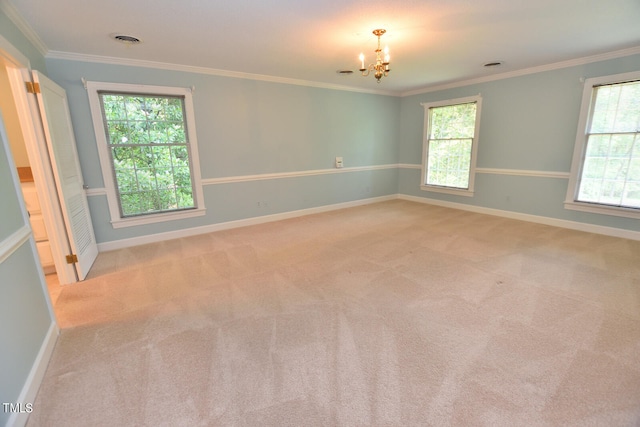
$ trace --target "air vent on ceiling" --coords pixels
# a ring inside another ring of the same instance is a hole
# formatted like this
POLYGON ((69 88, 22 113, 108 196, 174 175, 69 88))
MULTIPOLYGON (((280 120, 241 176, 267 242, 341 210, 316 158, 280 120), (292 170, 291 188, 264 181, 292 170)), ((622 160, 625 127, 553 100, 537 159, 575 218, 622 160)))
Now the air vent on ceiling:
POLYGON ((142 43, 140 42, 142 41, 138 38, 133 36, 120 34, 116 34, 112 36, 115 40, 129 45, 142 43))
POLYGON ((353 74, 353 71, 351 70, 338 70, 337 73, 341 75, 348 75, 353 74))

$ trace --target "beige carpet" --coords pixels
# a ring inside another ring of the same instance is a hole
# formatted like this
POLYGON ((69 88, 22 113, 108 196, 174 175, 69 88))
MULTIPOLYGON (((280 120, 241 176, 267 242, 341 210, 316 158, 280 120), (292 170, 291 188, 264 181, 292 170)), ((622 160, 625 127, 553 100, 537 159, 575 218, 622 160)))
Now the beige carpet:
POLYGON ((403 201, 393 201, 100 254, 89 281, 62 288, 55 305, 62 332, 31 415, 29 426, 604 426, 640 426, 640 242, 596 235, 403 201))

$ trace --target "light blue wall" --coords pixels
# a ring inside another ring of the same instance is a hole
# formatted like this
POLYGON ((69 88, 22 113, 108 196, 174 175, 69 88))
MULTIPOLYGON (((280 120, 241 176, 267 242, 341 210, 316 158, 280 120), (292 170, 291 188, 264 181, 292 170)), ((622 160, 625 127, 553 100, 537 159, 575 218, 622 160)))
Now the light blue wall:
MULTIPOLYGON (((36 256, 33 238, 29 239, 10 253, 0 254, 8 257, 0 263, 0 403, 30 403, 16 401, 24 388, 39 351, 43 344, 50 326, 54 321, 48 302, 39 264, 36 256)), ((0 140, 0 189, 2 196, 2 206, 0 210, 0 242, 5 243, 8 237, 13 235, 26 225, 21 212, 20 200, 13 183, 12 175, 13 161, 7 144, 0 140)), ((0 35, 30 60, 31 68, 46 71, 44 58, 9 19, 0 10, 0 35)), ((0 410, 0 425, 5 425, 11 414, 0 410)), ((3 125, 0 123, 2 138, 6 138, 3 125)))
POLYGON ((4 38, 25 56, 29 59, 31 68, 42 72, 46 74, 46 67, 44 57, 38 50, 23 34, 9 18, 0 10, 0 35, 4 38))
MULTIPOLYGON (((335 156, 342 156, 346 167, 377 166, 397 163, 397 145, 400 134, 400 98, 202 74, 56 59, 47 59, 48 75, 65 89, 68 95, 81 164, 86 184, 93 188, 102 188, 103 183, 87 94, 80 80, 188 87, 195 87, 193 98, 202 179, 327 169, 333 168, 335 156)), ((397 190, 397 170, 376 170, 204 186, 206 217, 114 230, 110 224, 105 196, 92 196, 89 201, 97 242, 104 242, 264 215, 394 194, 397 190)))
MULTIPOLYGON (((477 167, 552 172, 570 172, 583 88, 580 78, 589 78, 640 70, 640 55, 626 57, 466 86, 405 97, 401 100, 401 134, 398 150, 400 163, 421 164, 424 111, 421 103, 482 94, 482 104, 477 167)), ((420 170, 403 168, 399 170, 398 192, 403 194, 508 211, 638 231, 640 227, 640 220, 566 210, 564 204, 569 179, 476 173, 474 197, 457 196, 424 191, 420 189, 420 170)))
MULTIPOLYGON (((2 249, 0 267, 0 403, 30 403, 17 401, 19 396, 25 386, 27 379, 53 320, 48 304, 40 268, 36 259, 35 244, 32 236, 16 248, 9 243, 15 240, 10 238, 28 226, 21 211, 21 202, 14 184, 14 168, 0 113, 0 180, 2 193, 2 209, 0 213, 0 241, 2 249)), ((0 425, 5 425, 11 414, 0 409, 0 425)))

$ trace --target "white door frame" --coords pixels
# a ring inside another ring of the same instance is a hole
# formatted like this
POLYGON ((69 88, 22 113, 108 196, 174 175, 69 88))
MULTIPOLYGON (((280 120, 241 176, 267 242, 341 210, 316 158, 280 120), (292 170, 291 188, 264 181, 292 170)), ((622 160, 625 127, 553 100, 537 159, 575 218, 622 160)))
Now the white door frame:
POLYGON ((61 284, 70 284, 78 281, 74 265, 66 263, 66 255, 71 253, 68 239, 58 197, 42 127, 35 124, 40 121, 32 113, 25 84, 26 81, 31 81, 31 68, 29 60, 4 38, 0 35, 0 66, 6 67, 17 112, 20 128, 22 132, 42 212, 50 243, 57 275, 61 284))

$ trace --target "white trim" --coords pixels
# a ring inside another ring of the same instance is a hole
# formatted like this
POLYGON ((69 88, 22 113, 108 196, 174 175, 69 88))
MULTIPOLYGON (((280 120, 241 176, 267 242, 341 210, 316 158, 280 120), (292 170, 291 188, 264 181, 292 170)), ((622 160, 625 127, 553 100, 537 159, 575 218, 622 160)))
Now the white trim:
POLYGON ((501 175, 524 176, 535 177, 548 178, 569 179, 570 173, 568 172, 545 171, 529 170, 508 169, 490 168, 476 168, 476 173, 480 173, 501 175))
POLYGON ((169 221, 185 219, 202 216, 206 215, 206 209, 196 208, 198 209, 193 209, 169 212, 164 212, 155 214, 143 215, 132 217, 121 218, 116 221, 111 221, 112 227, 115 229, 130 227, 169 221))
MULTIPOLYGON (((400 164, 393 164, 353 167, 287 172, 270 173, 262 174, 233 176, 216 178, 206 178, 201 181, 202 185, 214 185, 265 180, 289 178, 330 174, 391 169, 415 169, 420 170, 423 166, 419 164, 398 163, 400 164)), ((476 168, 476 173, 535 177, 548 178, 569 179, 569 173, 565 172, 541 171, 491 168, 476 168)), ((101 188, 91 188, 86 190, 87 196, 107 196, 107 189, 103 187, 101 188)))
POLYGON ((130 59, 56 51, 48 51, 45 58, 90 62, 177 71, 237 78, 312 87, 355 92, 401 97, 405 97, 499 80, 566 68, 633 55, 640 54, 640 46, 579 58, 497 74, 420 88, 407 91, 376 90, 295 79, 207 68, 152 61, 130 59))
POLYGON ((193 88, 177 87, 85 81, 87 90, 101 168, 111 221, 113 228, 121 228, 205 215, 205 205, 198 151, 198 144, 193 103, 193 88), (163 95, 176 95, 184 97, 184 116, 186 124, 186 133, 188 137, 188 148, 190 155, 191 176, 193 180, 195 209, 147 215, 131 218, 122 218, 116 192, 112 165, 105 133, 102 112, 98 92, 102 90, 124 93, 133 93, 163 95))
POLYGON ((399 96, 396 91, 368 89, 358 88, 349 86, 326 83, 290 78, 265 75, 233 71, 186 65, 152 61, 92 55, 58 51, 50 51, 46 54, 46 58, 99 63, 126 66, 139 67, 183 72, 218 76, 276 83, 336 90, 372 94, 391 96, 399 96))
POLYGON ((398 163, 398 168, 403 169, 421 169, 423 165, 419 164, 414 164, 400 163, 399 165, 398 163))
POLYGON ((88 197, 91 196, 106 196, 107 192, 106 188, 102 187, 103 188, 90 188, 85 190, 85 192, 88 197))
MULTIPOLYGON (((514 169, 487 168, 477 167, 475 171, 478 173, 502 175, 522 176, 548 178, 569 179, 570 174, 569 172, 551 171, 526 170, 514 169)), ((418 164, 398 164, 398 168, 405 169, 421 169, 422 165, 418 164)))
POLYGON ((640 241, 640 232, 572 221, 495 209, 402 194, 390 195, 299 210, 214 224, 186 229, 100 243, 98 245, 100 252, 114 250, 163 241, 230 229, 266 223, 325 212, 398 199, 435 205, 518 220, 616 237, 631 239, 640 241))
MULTIPOLYGON (((387 164, 385 165, 379 165, 339 168, 311 170, 302 171, 284 172, 234 176, 215 178, 206 178, 201 180, 202 185, 215 185, 255 181, 313 176, 330 174, 358 172, 380 170, 395 169, 403 166, 396 164, 387 164)), ((93 188, 86 190, 87 196, 103 196, 107 195, 107 188, 93 188)), ((419 169, 421 165, 414 165, 419 169)))
POLYGON ((20 247, 27 242, 32 233, 31 229, 28 225, 24 225, 8 237, 0 242, 0 263, 4 262, 8 258, 20 247))
POLYGON ((628 218, 640 219, 640 209, 602 205, 584 202, 572 201, 566 201, 564 204, 565 209, 597 214, 604 215, 609 215, 628 218))
POLYGON ((396 164, 389 164, 385 165, 379 165, 352 167, 327 169, 286 172, 259 174, 253 175, 236 176, 217 178, 202 179, 203 185, 226 184, 230 183, 254 181, 258 181, 274 179, 291 178, 299 177, 320 175, 342 173, 358 172, 375 170, 394 169, 399 166, 396 164))
POLYGON ((237 220, 197 227, 125 239, 101 243, 98 244, 100 252, 108 251, 179 238, 187 237, 201 234, 277 221, 309 215, 336 210, 365 205, 396 199, 397 195, 383 196, 310 208, 268 215, 237 220))
POLYGON ((449 194, 453 195, 469 197, 474 197, 474 192, 467 189, 461 189, 453 188, 428 185, 420 185, 420 189, 424 191, 429 191, 439 193, 449 194))
POLYGON ((636 231, 572 221, 515 212, 483 207, 433 199, 421 197, 399 194, 399 199, 451 208, 512 219, 542 224, 557 227, 598 234, 640 241, 640 231, 636 231))
POLYGON ((579 58, 538 66, 497 74, 448 83, 402 92, 398 96, 404 97, 433 92, 499 80, 515 77, 567 68, 602 61, 640 54, 640 46, 579 58))
MULTIPOLYGON (((19 396, 16 403, 20 403, 25 404, 29 403, 33 404, 45 374, 48 365, 51 358, 60 332, 58 327, 55 322, 52 322, 40 348, 40 349, 19 396)), ((24 426, 27 422, 30 414, 25 412, 19 413, 14 412, 9 416, 6 426, 24 426)))
POLYGON ((29 24, 22 16, 11 2, 7 1, 0 1, 0 9, 16 26, 33 46, 44 56, 48 53, 48 48, 42 40, 29 24))
POLYGON ((49 50, 42 40, 12 4, 7 1, 0 1, 0 8, 42 55, 47 58, 110 64, 188 72, 279 83, 346 91, 404 97, 504 79, 560 69, 639 54, 640 50, 639 46, 563 61, 497 74, 420 88, 407 91, 399 91, 364 89, 347 86, 296 79, 200 67, 152 61, 129 59, 49 50))

